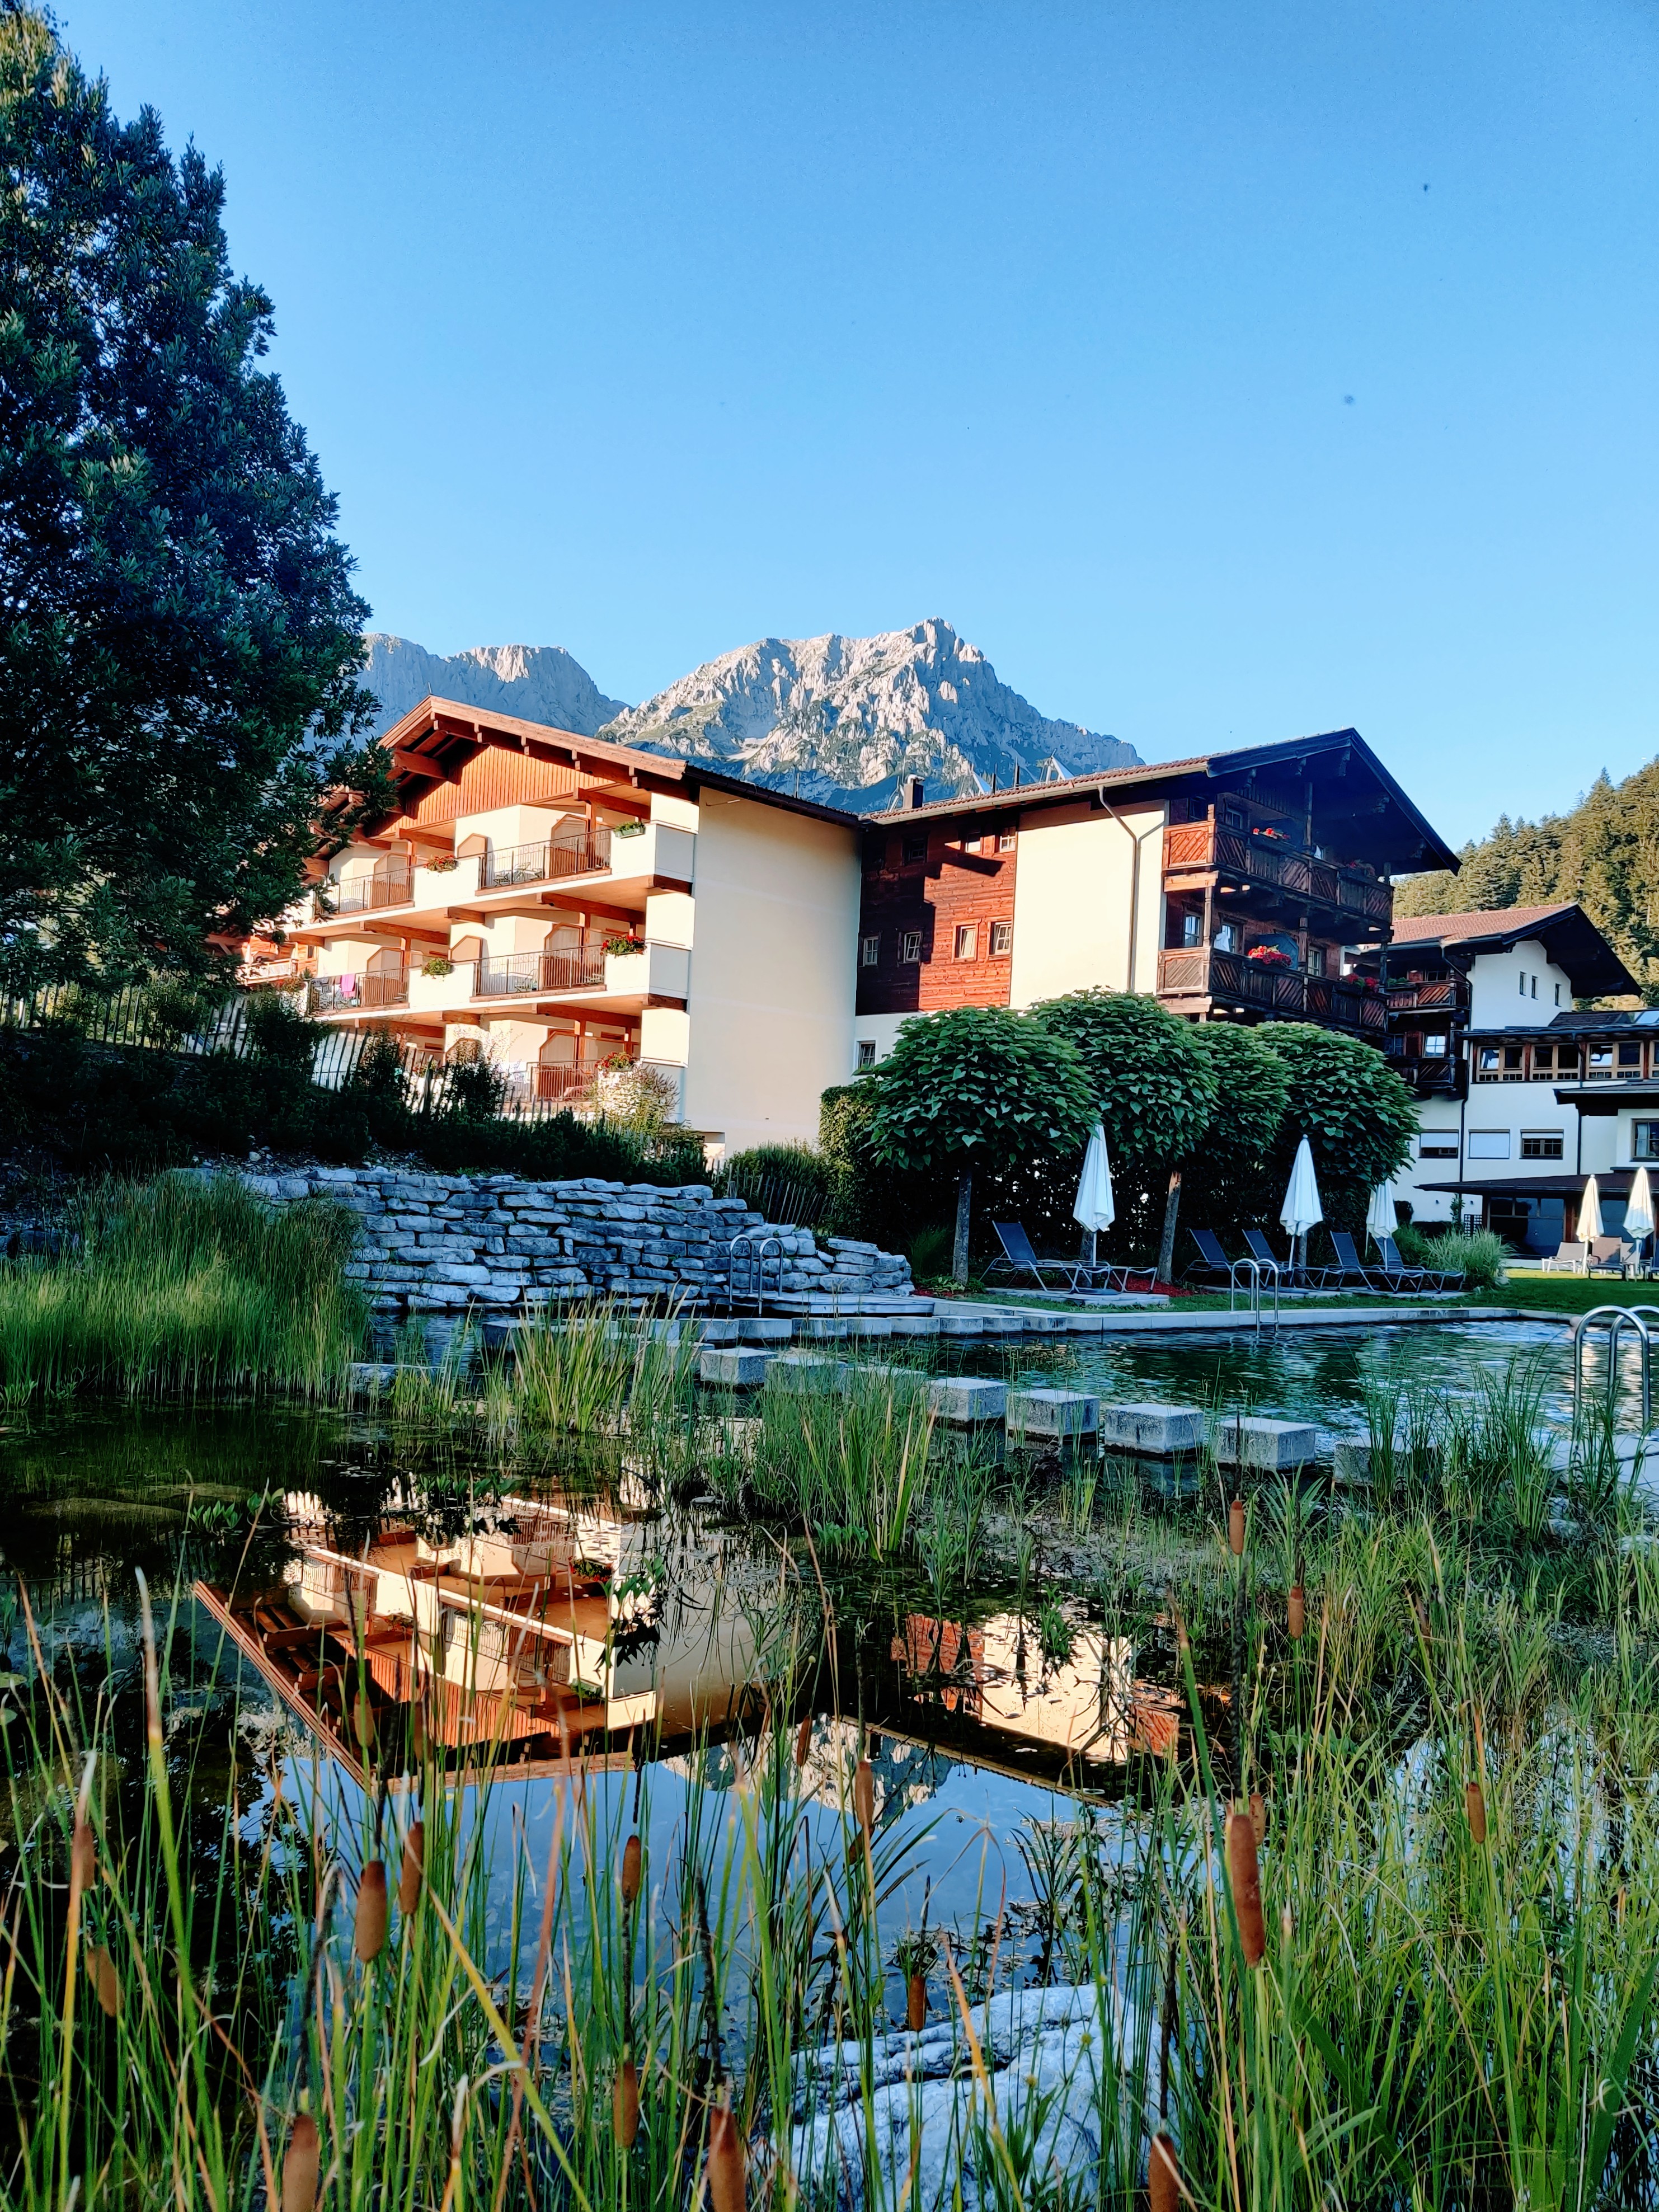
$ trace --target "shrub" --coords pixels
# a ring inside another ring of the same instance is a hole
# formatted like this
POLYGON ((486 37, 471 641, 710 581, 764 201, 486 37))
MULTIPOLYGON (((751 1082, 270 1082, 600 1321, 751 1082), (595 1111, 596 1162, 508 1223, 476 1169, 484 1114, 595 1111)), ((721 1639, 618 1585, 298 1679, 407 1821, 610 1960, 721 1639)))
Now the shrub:
POLYGON ((1219 1102, 1202 1143, 1184 1168, 1182 1212, 1183 1223, 1236 1238, 1239 1230, 1273 1218, 1283 1192, 1273 1188, 1270 1171, 1278 1133, 1289 1101, 1290 1085, 1285 1062, 1272 1048, 1266 1030, 1223 1023, 1194 1025, 1191 1035, 1210 1062, 1219 1102))
POLYGON ((832 1230, 840 1179, 839 1165, 823 1152, 805 1144, 763 1145, 732 1155, 725 1162, 715 1181, 720 1194, 742 1195, 770 1220, 792 1222, 821 1230, 832 1230))

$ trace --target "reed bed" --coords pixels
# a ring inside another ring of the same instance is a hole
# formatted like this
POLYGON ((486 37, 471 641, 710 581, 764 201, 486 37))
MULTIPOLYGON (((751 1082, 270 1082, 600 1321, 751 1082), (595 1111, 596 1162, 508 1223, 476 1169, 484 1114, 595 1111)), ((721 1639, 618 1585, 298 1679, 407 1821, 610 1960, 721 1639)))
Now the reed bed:
POLYGON ((357 1225, 344 1210, 312 1202, 273 1212, 232 1179, 167 1175, 149 1183, 107 1182, 88 1192, 64 1219, 56 1253, 0 1261, 0 1392, 9 1407, 83 1394, 189 1397, 257 1391, 322 1399, 342 1395, 347 1364, 358 1354, 368 1328, 364 1304, 341 1275, 357 1225))

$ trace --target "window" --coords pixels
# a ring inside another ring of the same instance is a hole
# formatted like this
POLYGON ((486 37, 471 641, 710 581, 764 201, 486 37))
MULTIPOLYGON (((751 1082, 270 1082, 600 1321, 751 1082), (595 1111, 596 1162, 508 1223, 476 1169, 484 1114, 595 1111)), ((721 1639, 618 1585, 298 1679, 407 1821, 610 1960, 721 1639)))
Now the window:
POLYGON ((1202 916, 1198 911, 1189 910, 1181 915, 1181 946, 1184 949, 1196 948, 1201 942, 1202 916))
POLYGON ((857 1044, 857 1067, 861 1070, 873 1067, 876 1059, 876 1047, 873 1040, 858 1040, 857 1044))
POLYGON ((1519 994, 1524 998, 1527 993, 1527 978, 1523 970, 1518 973, 1518 981, 1519 994))
POLYGON ((873 968, 878 963, 880 939, 878 933, 862 936, 860 943, 860 967, 873 968))
POLYGON ((1498 1048, 1494 1047, 1484 1047, 1480 1049, 1478 1061, 1478 1072, 1483 1079, 1496 1079, 1500 1066, 1500 1053, 1498 1048))
POLYGON ((921 957, 922 933, 917 930, 904 933, 902 939, 901 961, 905 963, 919 963, 921 957))
POLYGON ((1564 1158, 1564 1137, 1560 1131, 1522 1130, 1521 1137, 1521 1156, 1523 1159, 1559 1160, 1564 1158))
POLYGON ((1498 1130, 1472 1130, 1468 1132, 1468 1152, 1470 1158, 1508 1159, 1511 1154, 1511 1132, 1507 1129, 1498 1130))
POLYGON ((1420 1133, 1419 1143, 1419 1157, 1422 1159, 1457 1159, 1458 1147, 1455 1132, 1447 1131, 1425 1131, 1420 1133))
POLYGON ((1560 1005, 1560 986, 1558 981, 1554 988, 1554 1004, 1559 1008, 1560 1005))
POLYGON ((1432 1058, 1447 1056, 1449 1040, 1446 1032, 1425 1034, 1422 1043, 1424 1056, 1432 1058))
POLYGON ((1638 1042, 1621 1042, 1617 1046, 1617 1061, 1621 1075, 1627 1071, 1632 1074, 1639 1074, 1642 1050, 1638 1042))
POLYGON ((1659 1161, 1659 1121, 1648 1120, 1634 1121, 1632 1127, 1632 1157, 1638 1161, 1659 1161))
POLYGON ((992 957, 1006 957, 1011 953, 1012 928, 1012 921, 996 921, 991 926, 989 950, 992 957))
POLYGON ((964 836, 961 842, 961 849, 965 853, 978 853, 981 848, 981 840, 976 836, 964 836))
POLYGON ((1535 974, 1530 977, 1530 997, 1535 1000, 1537 997, 1537 988, 1538 979, 1535 974))
POLYGON ((954 957, 957 961, 972 960, 976 957, 977 938, 977 924, 973 924, 957 925, 954 934, 954 957))
POLYGON ((1533 1048, 1533 1064, 1534 1073, 1546 1073, 1552 1069, 1553 1064, 1554 1048, 1548 1045, 1539 1045, 1533 1048))
POLYGON ((1213 948, 1216 951, 1231 954, 1238 951, 1238 927, 1230 920, 1218 925, 1213 941, 1213 948))
POLYGON ((1607 1080, 1611 1079, 1613 1066, 1613 1048, 1609 1046, 1592 1046, 1588 1051, 1588 1081, 1607 1080))
POLYGON ((926 859, 927 841, 925 834, 909 835, 904 837, 902 855, 904 864, 910 865, 924 862, 926 859))
POLYGON ((1518 1082, 1522 1079, 1523 1048, 1516 1046, 1505 1046, 1503 1052, 1504 1081, 1518 1082))
POLYGON ((1577 1070, 1579 1062, 1578 1048, 1575 1046, 1561 1046, 1557 1048, 1557 1070, 1559 1074, 1573 1073, 1577 1070))
POLYGON ((997 850, 1000 852, 1011 852, 1016 849, 1017 842, 1017 833, 1012 830, 1006 830, 999 833, 996 842, 997 850))
POLYGON ((1312 977, 1323 977, 1326 973, 1326 948, 1322 945, 1311 945, 1308 947, 1307 960, 1307 974, 1312 977))

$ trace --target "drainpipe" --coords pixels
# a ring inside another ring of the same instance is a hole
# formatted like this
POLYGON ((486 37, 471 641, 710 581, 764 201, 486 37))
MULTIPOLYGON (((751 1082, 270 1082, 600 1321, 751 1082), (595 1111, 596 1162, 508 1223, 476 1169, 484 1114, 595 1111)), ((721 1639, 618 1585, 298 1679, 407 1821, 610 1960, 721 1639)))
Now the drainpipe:
MULTIPOLYGON (((1130 839, 1132 852, 1129 922, 1128 926, 1125 990, 1134 991, 1141 841, 1107 798, 1103 784, 1097 787, 1097 801, 1130 839)), ((1180 1166, 1170 1170, 1160 1243, 1158 1280, 1167 1281, 1172 1279, 1182 1179, 1180 1166)))

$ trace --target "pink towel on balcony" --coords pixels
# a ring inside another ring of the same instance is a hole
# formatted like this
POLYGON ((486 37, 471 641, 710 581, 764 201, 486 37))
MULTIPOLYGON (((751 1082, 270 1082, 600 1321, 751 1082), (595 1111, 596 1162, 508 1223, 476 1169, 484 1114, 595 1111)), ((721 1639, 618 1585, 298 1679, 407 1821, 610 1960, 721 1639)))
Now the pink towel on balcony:
POLYGON ((343 998, 355 997, 357 990, 357 975, 354 972, 348 972, 341 975, 337 980, 340 994, 343 998))

